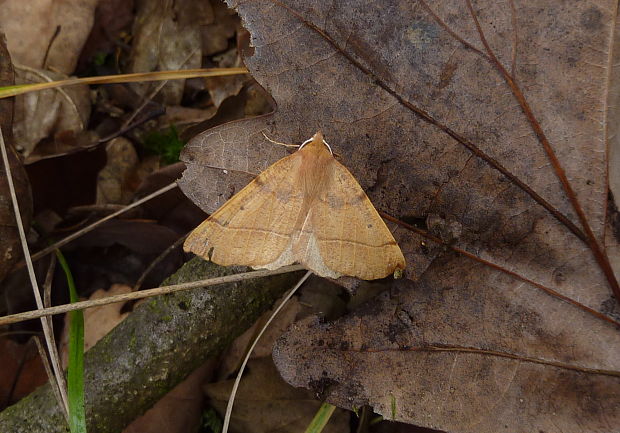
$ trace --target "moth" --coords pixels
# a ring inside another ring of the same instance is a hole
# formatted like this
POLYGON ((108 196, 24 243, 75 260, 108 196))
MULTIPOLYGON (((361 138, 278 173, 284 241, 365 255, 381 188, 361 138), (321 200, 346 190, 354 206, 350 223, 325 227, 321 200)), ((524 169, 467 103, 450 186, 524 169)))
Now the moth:
POLYGON ((345 275, 367 280, 382 278, 392 274, 399 277, 405 267, 404 256, 391 233, 359 184, 350 172, 334 158, 332 151, 320 131, 303 143, 296 152, 275 162, 229 200, 193 231, 184 243, 185 250, 221 265, 243 265, 258 268, 274 269, 297 262, 320 276, 335 278, 345 275))

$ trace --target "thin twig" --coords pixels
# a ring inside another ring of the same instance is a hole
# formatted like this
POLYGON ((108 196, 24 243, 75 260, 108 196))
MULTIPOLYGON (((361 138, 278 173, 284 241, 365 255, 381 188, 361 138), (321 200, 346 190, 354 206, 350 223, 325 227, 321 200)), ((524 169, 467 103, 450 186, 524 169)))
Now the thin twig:
MULTIPOLYGON (((42 362, 51 386, 54 395, 58 403, 62 407, 63 398, 62 394, 62 390, 66 390, 65 386, 58 383, 56 376, 54 376, 46 351, 40 340, 39 336, 34 336, 33 338, 36 344, 39 354, 40 358, 42 362)), ((63 411, 66 421, 69 422, 68 415, 67 413, 63 411)), ((64 379, 64 376, 59 376, 64 379)))
POLYGON ((104 143, 118 137, 139 126, 149 121, 165 114, 165 107, 158 107, 160 108, 152 112, 133 123, 129 125, 123 126, 118 130, 114 132, 109 135, 99 139, 96 143, 104 143))
MULTIPOLYGON (((44 295, 43 302, 44 307, 47 308, 51 306, 51 289, 56 263, 56 256, 52 254, 43 288, 44 295)), ((49 358, 54 371, 62 372, 58 350, 58 347, 55 340, 53 321, 51 316, 48 316, 44 319, 47 320, 50 331, 51 347, 53 348, 49 354, 49 358)), ((54 381, 50 380, 53 388, 56 387, 55 392, 59 402, 68 401, 67 390, 67 386, 64 374, 60 374, 54 381)), ((40 344, 38 340, 36 344, 40 344)))
POLYGON ((20 331, 9 331, 0 333, 0 338, 9 337, 9 336, 18 335, 26 335, 35 336, 33 335, 39 336, 42 332, 32 331, 18 330, 20 331))
POLYGON ((188 236, 192 232, 188 232, 183 236, 178 239, 174 242, 168 247, 156 258, 155 258, 145 270, 134 285, 133 290, 134 292, 139 290, 143 283, 146 278, 149 274, 162 260, 182 243, 188 236))
POLYGON ((170 80, 164 80, 159 83, 151 92, 150 94, 145 97, 140 106, 136 108, 126 121, 122 124, 121 129, 122 130, 126 129, 130 126, 132 122, 138 115, 144 109, 169 81, 170 80))
POLYGON ((222 433, 227 433, 234 403, 235 396, 241 379, 242 374, 252 353, 260 338, 278 313, 304 282, 312 275, 312 271, 307 271, 304 275, 289 292, 271 315, 254 340, 247 353, 236 377, 228 402, 226 410, 222 433))
POLYGON ((57 25, 53 34, 47 46, 43 60, 41 65, 41 69, 46 69, 47 67, 47 63, 49 55, 49 54, 54 43, 59 35, 61 31, 61 26, 57 25))
POLYGON ((44 296, 43 299, 43 304, 45 308, 51 306, 51 289, 52 281, 54 274, 56 262, 56 256, 52 254, 50 261, 47 272, 45 281, 43 287, 44 296))
POLYGON ((273 270, 260 270, 230 275, 192 282, 155 288, 137 292, 133 292, 96 299, 61 305, 24 312, 6 316, 0 318, 0 326, 68 312, 78 310, 115 303, 151 297, 196 288, 205 287, 263 277, 297 271, 305 269, 302 265, 292 265, 273 270))
MULTIPOLYGON (((1 127, 0 128, 0 151, 1 151, 11 198, 17 227, 24 256, 32 288, 36 303, 38 309, 43 309, 43 304, 30 255, 29 248, 27 243, 20 210, 13 182, 10 165, 1 127)), ((41 321, 44 335, 48 350, 51 353, 53 349, 52 344, 52 333, 47 320, 42 318, 41 321)), ((63 400, 64 405, 63 409, 68 413, 68 400, 63 400)), ((58 378, 63 373, 60 371, 54 371, 58 378)))
POLYGON ((39 259, 79 237, 92 230, 104 222, 109 220, 152 199, 153 198, 171 190, 177 186, 176 181, 168 185, 117 211, 91 224, 44 249, 32 255, 32 261, 35 261, 39 259))
MULTIPOLYGON (((52 296, 52 280, 54 277, 54 271, 56 268, 56 256, 52 254, 43 285, 43 307, 50 307, 52 304, 51 300, 52 296)), ((49 357, 51 364, 54 368, 54 371, 62 371, 60 364, 60 357, 58 354, 58 347, 56 344, 56 338, 54 335, 54 325, 51 315, 44 318, 46 319, 51 332, 50 335, 53 350, 50 352, 49 357)), ((65 375, 61 374, 58 378, 50 378, 50 382, 54 390, 54 394, 59 402, 68 401, 67 392, 67 383, 65 380, 65 375)), ((43 359, 47 362, 47 354, 44 359, 41 354, 41 359, 43 359)), ((37 348, 40 343, 37 338, 37 348)), ((41 351, 39 348, 39 354, 41 351)), ((48 367, 46 366, 46 372, 48 367)))
MULTIPOLYGON (((144 99, 142 103, 130 116, 123 124, 121 129, 127 128, 136 117, 157 94, 165 87, 169 80, 164 80, 155 87, 144 99)), ((181 70, 193 56, 197 53, 197 48, 191 51, 176 69, 181 70)))

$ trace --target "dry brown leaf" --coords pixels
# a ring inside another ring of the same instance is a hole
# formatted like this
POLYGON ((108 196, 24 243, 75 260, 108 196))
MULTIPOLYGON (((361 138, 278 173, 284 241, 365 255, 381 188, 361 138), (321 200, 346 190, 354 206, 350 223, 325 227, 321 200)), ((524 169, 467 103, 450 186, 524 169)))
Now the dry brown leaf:
POLYGON ((49 69, 66 74, 73 74, 79 55, 92 27, 95 8, 99 0, 28 0, 27 5, 21 0, 0 0, 0 26, 6 34, 9 50, 16 64, 37 69, 49 69))
POLYGON ((0 410, 6 405, 14 403, 28 394, 38 387, 46 383, 48 378, 34 341, 30 340, 26 343, 20 344, 4 336, 0 336, 0 375, 0 410))
POLYGON ((142 416, 138 418, 122 431, 125 433, 184 433, 197 431, 199 426, 204 403, 204 394, 202 390, 202 384, 213 373, 214 361, 208 361, 190 374, 184 381, 180 383, 169 392, 142 416))
MULTIPOLYGON (((257 358, 270 356, 275 342, 292 323, 301 318, 311 315, 318 315, 329 318, 341 316, 345 310, 344 303, 339 297, 339 286, 333 283, 312 275, 299 290, 299 298, 293 297, 287 302, 265 331, 251 354, 251 358, 257 358)), ((253 326, 241 335, 230 345, 222 359, 218 368, 218 379, 229 378, 240 366, 248 348, 264 324, 273 313, 273 309, 264 313, 253 326)))
POLYGON ((202 208, 211 213, 251 178, 286 153, 262 137, 264 131, 274 140, 298 143, 320 128, 380 211, 430 230, 443 238, 444 246, 401 227, 395 234, 409 261, 419 264, 414 275, 420 282, 400 281, 376 303, 333 325, 302 324, 290 332, 277 351, 278 366, 288 382, 311 387, 331 401, 347 407, 368 403, 385 416, 407 422, 460 432, 581 431, 609 431, 620 422, 620 342, 618 301, 611 296, 610 273, 604 275, 604 258, 595 259, 586 238, 617 256, 618 240, 615 204, 608 197, 608 183, 616 184, 606 165, 617 153, 618 61, 613 29, 617 29, 616 2, 591 3, 575 1, 561 4, 536 0, 524 3, 404 1, 341 3, 272 1, 240 2, 237 9, 252 36, 253 54, 244 60, 254 77, 276 99, 277 111, 271 115, 232 123, 206 131, 188 144, 183 156, 188 165, 181 187, 202 208), (570 200, 543 145, 549 141, 580 205, 570 200), (584 220, 594 235, 584 234, 584 220))
MULTIPOLYGON (((210 95, 214 105, 217 107, 228 97, 238 95, 245 83, 251 81, 251 77, 247 75, 238 75, 229 77, 214 77, 205 80, 205 85, 210 95)), ((235 47, 213 58, 220 68, 242 67, 244 66, 238 49, 235 47)))
POLYGON ((106 146, 107 164, 98 174, 97 179, 97 191, 96 204, 126 204, 130 202, 133 197, 133 191, 129 182, 131 175, 135 173, 139 162, 137 153, 132 143, 124 137, 119 137, 110 141, 106 146))
MULTIPOLYGON (((69 134, 78 137, 86 128, 90 115, 91 104, 89 88, 85 84, 63 88, 47 90, 20 95, 15 98, 15 116, 13 129, 16 139, 19 144, 18 151, 31 163, 43 158, 65 154, 80 148, 92 146, 97 143, 93 136, 83 142, 76 140, 67 140, 67 144, 63 146, 62 134, 69 134), (49 146, 46 151, 33 154, 37 145, 45 138, 55 136, 55 145, 49 146)), ((64 79, 68 77, 58 73, 30 68, 17 67, 16 83, 21 84, 36 83, 64 79)))
MULTIPOLYGON (((137 16, 134 24, 131 62, 129 66, 129 72, 145 72, 159 70, 174 70, 196 68, 200 67, 202 57, 200 35, 200 26, 208 22, 210 13, 209 9, 203 1, 183 0, 176 1, 168 0, 142 0, 137 2, 137 16)), ((179 105, 182 97, 185 80, 175 80, 167 83, 160 93, 163 97, 164 102, 169 105, 179 105)), ((140 95, 147 96, 151 90, 159 84, 144 83, 131 85, 140 95)))
POLYGON ((240 27, 240 22, 239 17, 235 14, 233 10, 229 9, 222 0, 210 0, 212 18, 209 23, 201 28, 202 51, 205 56, 210 56, 225 51, 228 47, 228 40, 232 38, 240 27))
MULTIPOLYGON (((222 357, 218 370, 217 376, 220 380, 232 376, 239 368, 250 346, 258 333, 268 319, 273 313, 273 308, 263 314, 258 320, 232 343, 222 357)), ((254 349, 251 358, 259 358, 271 355, 273 345, 278 337, 294 322, 302 308, 297 298, 291 298, 285 305, 266 330, 254 349)), ((275 304, 278 305, 280 301, 275 304)))
MULTIPOLYGON (((97 59, 102 55, 108 55, 113 53, 117 54, 120 50, 121 45, 118 41, 124 41, 128 38, 135 16, 134 0, 107 0, 105 1, 98 1, 96 6, 92 28, 84 45, 81 51, 76 69, 76 72, 81 75, 86 71, 92 71, 93 67, 97 68, 97 59)), ((106 69, 105 64, 101 69, 106 69)))
MULTIPOLYGON (((84 310, 84 321, 85 325, 84 342, 84 349, 86 351, 95 344, 128 316, 129 312, 122 312, 124 303, 117 303, 84 310)), ((114 284, 107 291, 103 290, 98 290, 89 297, 91 300, 128 293, 133 290, 130 286, 119 284, 114 284)))
POLYGON ((173 124, 178 127, 181 127, 187 124, 197 123, 202 122, 214 116, 217 112, 217 108, 213 106, 203 109, 194 108, 179 106, 167 106, 165 115, 160 118, 160 125, 165 127, 173 124))
MULTIPOLYGON (((281 379, 270 357, 253 359, 249 361, 247 371, 240 383, 237 394, 229 431, 239 433, 297 433, 306 429, 322 402, 314 399, 312 393, 306 390, 293 388, 281 379)), ((223 414, 225 410, 234 380, 229 380, 222 382, 207 384, 204 388, 212 406, 223 414)), ((323 432, 329 433, 344 432, 349 428, 349 413, 337 408, 323 432)))

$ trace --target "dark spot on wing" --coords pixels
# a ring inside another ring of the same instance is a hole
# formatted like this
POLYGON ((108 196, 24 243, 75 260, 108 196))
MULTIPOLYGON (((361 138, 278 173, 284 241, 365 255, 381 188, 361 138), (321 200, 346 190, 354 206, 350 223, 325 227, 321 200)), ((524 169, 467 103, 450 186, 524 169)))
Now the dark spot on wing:
POLYGON ((333 194, 330 193, 329 192, 325 201, 328 205, 330 208, 335 209, 341 208, 344 204, 343 200, 339 197, 333 194))
POLYGON ((286 203, 290 201, 292 195, 290 190, 287 190, 281 189, 276 191, 275 190, 275 195, 278 200, 286 203))
POLYGON ((354 198, 351 202, 352 204, 358 203, 365 200, 366 198, 366 194, 362 191, 360 191, 354 198))
POLYGON ((209 219, 209 221, 218 225, 222 227, 226 227, 228 226, 230 221, 228 220, 220 220, 216 218, 213 217, 213 214, 209 219))

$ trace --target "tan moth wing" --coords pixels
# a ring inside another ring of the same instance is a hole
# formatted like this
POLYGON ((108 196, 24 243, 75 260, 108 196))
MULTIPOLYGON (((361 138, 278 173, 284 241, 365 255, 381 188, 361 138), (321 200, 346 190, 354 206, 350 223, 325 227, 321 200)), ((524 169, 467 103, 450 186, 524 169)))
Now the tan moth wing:
MULTIPOLYGON (((228 201, 192 232, 184 244, 184 249, 221 265, 243 265, 261 268, 275 268, 268 265, 278 259, 289 244, 303 200, 302 192, 297 184, 300 159, 296 153, 278 161, 264 171, 228 201)), ((283 265, 293 263, 293 259, 283 265)))
POLYGON ((326 189, 319 194, 313 205, 311 218, 312 230, 323 260, 332 271, 366 280, 378 279, 393 274, 395 269, 405 269, 405 259, 396 241, 365 193, 354 177, 344 166, 334 159, 332 163, 331 175, 326 189))
POLYGON ((369 280, 385 277, 405 267, 405 260, 394 238, 360 186, 350 172, 334 158, 320 131, 294 154, 282 159, 271 166, 226 203, 189 235, 184 245, 185 249, 221 265, 243 265, 259 268, 275 269, 298 261, 317 275, 334 278, 347 275, 369 280))

